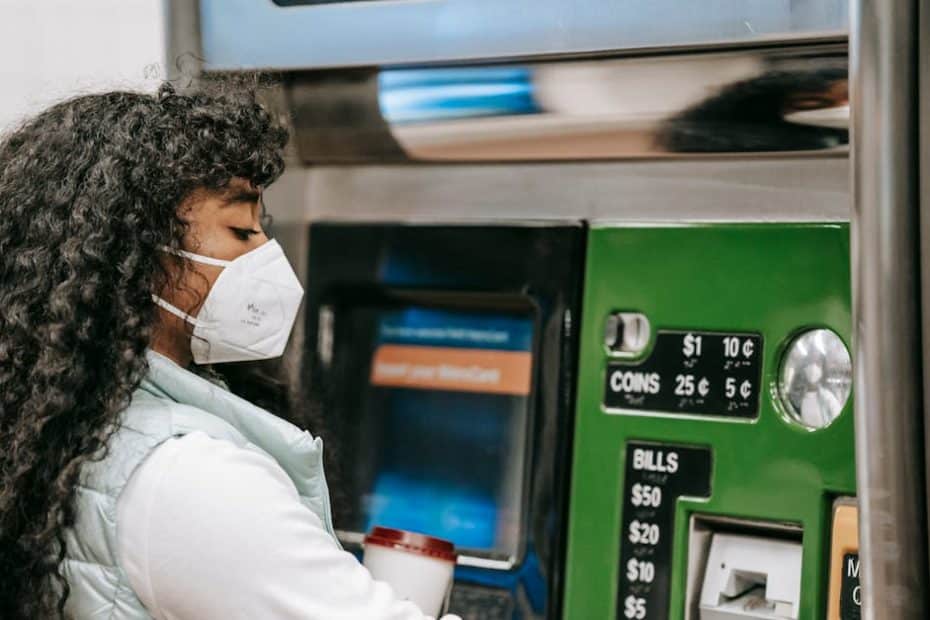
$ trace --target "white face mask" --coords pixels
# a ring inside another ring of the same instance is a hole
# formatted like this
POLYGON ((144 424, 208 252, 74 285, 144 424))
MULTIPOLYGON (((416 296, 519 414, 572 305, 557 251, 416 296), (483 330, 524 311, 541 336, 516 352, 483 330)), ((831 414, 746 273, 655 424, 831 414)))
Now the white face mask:
POLYGON ((231 261, 222 260, 167 248, 162 249, 197 262, 224 268, 207 295, 197 317, 193 317, 154 294, 153 299, 158 305, 194 326, 191 342, 191 349, 195 363, 203 364, 268 359, 282 355, 294 323, 304 291, 278 242, 271 240, 231 261))

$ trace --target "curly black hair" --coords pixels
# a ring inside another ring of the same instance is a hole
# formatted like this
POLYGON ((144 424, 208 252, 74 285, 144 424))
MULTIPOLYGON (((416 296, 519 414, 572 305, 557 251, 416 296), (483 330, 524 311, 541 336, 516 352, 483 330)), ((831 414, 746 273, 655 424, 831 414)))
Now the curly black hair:
POLYGON ((55 105, 18 126, 0 140, 0 576, 0 617, 8 620, 63 617, 69 589, 58 569, 66 551, 64 534, 75 518, 74 494, 82 464, 105 456, 107 442, 147 369, 145 353, 157 317, 150 294, 170 282, 159 257, 159 246, 179 247, 185 229, 177 208, 195 189, 223 189, 235 176, 246 179, 256 186, 267 186, 282 173, 288 133, 282 122, 259 101, 261 82, 255 78, 223 81, 187 91, 165 82, 155 93, 113 92, 75 97, 55 105))

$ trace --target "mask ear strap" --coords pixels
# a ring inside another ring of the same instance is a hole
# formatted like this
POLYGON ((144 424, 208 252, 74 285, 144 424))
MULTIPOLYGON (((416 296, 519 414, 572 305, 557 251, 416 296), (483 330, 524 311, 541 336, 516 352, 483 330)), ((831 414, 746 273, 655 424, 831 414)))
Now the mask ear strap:
POLYGON ((158 296, 153 294, 152 299, 154 303, 173 315, 195 326, 201 325, 201 322, 197 319, 184 312, 175 306, 158 296))
POLYGON ((201 255, 181 250, 177 250, 164 246, 158 246, 161 251, 183 257, 196 262, 209 265, 221 267, 226 267, 233 261, 229 261, 201 255))

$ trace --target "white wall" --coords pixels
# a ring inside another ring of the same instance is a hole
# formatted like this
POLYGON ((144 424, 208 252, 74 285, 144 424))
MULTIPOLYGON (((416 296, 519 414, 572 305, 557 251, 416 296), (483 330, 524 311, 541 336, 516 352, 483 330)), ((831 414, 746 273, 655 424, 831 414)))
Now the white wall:
POLYGON ((163 65, 165 53, 162 0, 0 0, 0 130, 58 100, 74 94, 117 88, 152 89, 164 74, 163 65))

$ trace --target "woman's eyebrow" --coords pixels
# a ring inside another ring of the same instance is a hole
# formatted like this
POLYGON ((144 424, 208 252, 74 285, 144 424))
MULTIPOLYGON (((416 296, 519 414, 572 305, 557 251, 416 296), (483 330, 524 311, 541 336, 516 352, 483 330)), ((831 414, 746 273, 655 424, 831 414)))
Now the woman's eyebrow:
POLYGON ((261 192, 256 190, 246 189, 230 189, 222 196, 222 200, 225 205, 229 205, 239 203, 256 203, 261 196, 261 192))

